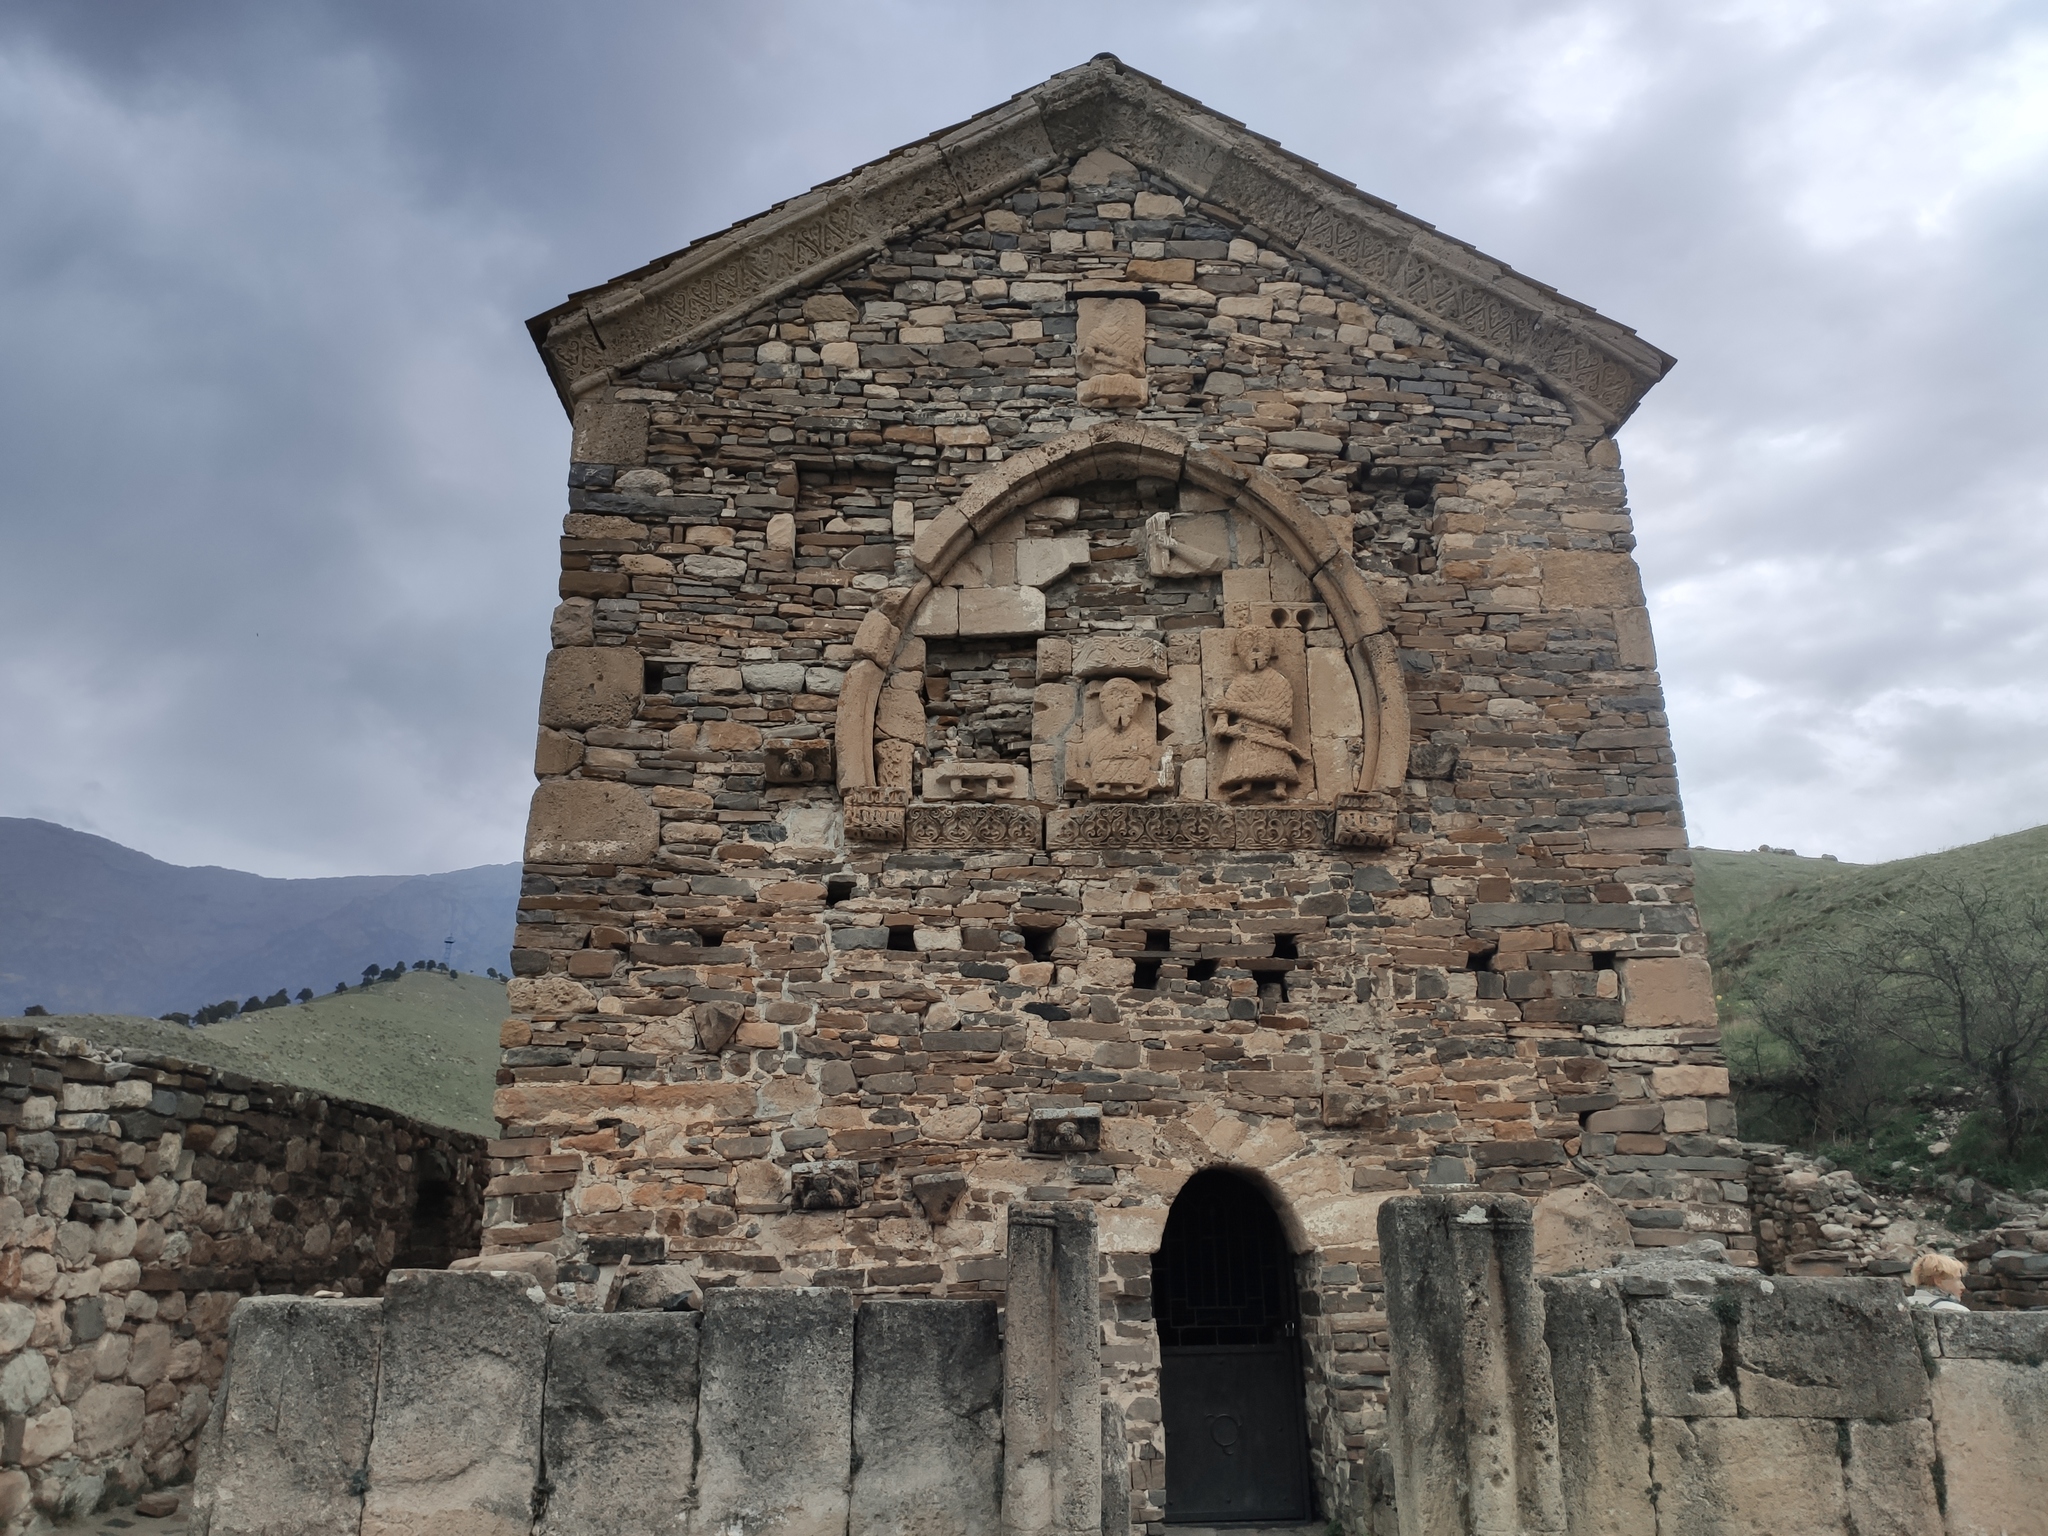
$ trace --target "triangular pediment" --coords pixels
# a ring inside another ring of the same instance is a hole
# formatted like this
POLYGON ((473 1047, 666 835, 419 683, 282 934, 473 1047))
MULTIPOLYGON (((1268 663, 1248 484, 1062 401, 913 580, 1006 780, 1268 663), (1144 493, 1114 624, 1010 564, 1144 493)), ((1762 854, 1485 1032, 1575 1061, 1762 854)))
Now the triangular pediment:
POLYGON ((1528 368, 1592 420, 1611 426, 1625 419, 1674 360, 1620 325, 1501 264, 1105 54, 955 127, 939 132, 570 300, 528 323, 565 403, 654 358, 694 345, 761 306, 877 254, 903 233, 1005 194, 1095 149, 1105 148, 1183 188, 1223 217, 1367 290, 1421 323, 1486 355, 1528 368))

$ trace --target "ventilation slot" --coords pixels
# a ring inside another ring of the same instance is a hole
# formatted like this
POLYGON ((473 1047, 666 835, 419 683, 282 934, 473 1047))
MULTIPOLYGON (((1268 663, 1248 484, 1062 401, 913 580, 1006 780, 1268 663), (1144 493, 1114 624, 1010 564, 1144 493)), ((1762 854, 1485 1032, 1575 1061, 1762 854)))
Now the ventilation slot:
POLYGON ((851 898, 857 889, 857 882, 853 877, 835 876, 828 878, 826 885, 826 901, 828 906, 836 906, 851 898))
POLYGON ((1023 929, 1022 934, 1027 951, 1036 961, 1051 961, 1057 929, 1049 927, 1023 929))
POLYGON ((696 930, 700 946, 706 948, 717 948, 722 946, 725 936, 725 930, 717 928, 701 927, 696 930))
POLYGON ((916 952, 915 927, 910 925, 897 925, 889 928, 887 947, 890 951, 903 952, 916 952))
POLYGON ((1467 956, 1466 969, 1472 972, 1487 972, 1492 970, 1494 958, 1497 954, 1497 946, 1470 951, 1467 956))
POLYGON ((1219 961, 1213 958, 1195 960, 1188 968, 1188 980, 1196 984, 1208 982, 1214 978, 1219 968, 1219 961))

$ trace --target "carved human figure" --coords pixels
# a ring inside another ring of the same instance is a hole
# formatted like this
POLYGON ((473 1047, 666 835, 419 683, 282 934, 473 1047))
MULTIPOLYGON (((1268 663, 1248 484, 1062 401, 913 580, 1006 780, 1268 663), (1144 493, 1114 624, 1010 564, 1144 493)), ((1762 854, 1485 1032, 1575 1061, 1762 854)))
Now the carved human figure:
POLYGON ((1144 690, 1130 678, 1114 677, 1104 684, 1097 699, 1103 721, 1087 733, 1083 745, 1086 761, 1085 785, 1090 799, 1115 800, 1141 799, 1159 786, 1159 745, 1151 732, 1142 729, 1140 721, 1145 699, 1144 690))
POLYGON ((1294 720, 1294 694, 1292 682, 1272 665, 1275 644, 1271 632, 1257 627, 1240 630, 1234 648, 1242 669, 1230 681, 1220 701, 1211 707, 1212 735, 1225 745, 1223 769, 1214 787, 1224 799, 1243 799, 1261 790, 1269 791, 1275 800, 1286 800, 1300 783, 1300 763, 1307 755, 1289 739, 1294 720))

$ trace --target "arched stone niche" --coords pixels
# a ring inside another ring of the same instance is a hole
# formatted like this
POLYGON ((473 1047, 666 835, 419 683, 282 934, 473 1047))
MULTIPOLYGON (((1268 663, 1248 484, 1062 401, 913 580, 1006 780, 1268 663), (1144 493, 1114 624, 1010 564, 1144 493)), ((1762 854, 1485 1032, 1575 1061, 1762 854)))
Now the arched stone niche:
MULTIPOLYGON (((865 616, 837 713, 837 766, 851 838, 895 841, 905 806, 926 788, 905 743, 922 730, 921 678, 915 663, 929 637, 1045 635, 1043 588, 1091 560, 1085 538, 1058 532, 1062 493, 1104 481, 1171 483, 1196 516, 1149 518, 1138 558, 1156 575, 1215 580, 1224 627, 1202 632, 1200 697, 1169 676, 1160 637, 1139 627, 1085 632, 1039 652, 1041 711, 1048 681, 1075 679, 1056 783, 1034 761, 1030 776, 983 762, 946 763, 945 799, 986 805, 961 845, 1035 843, 1036 804, 1093 801, 1096 821, 1135 836, 1169 807, 1183 846, 1294 846, 1314 815, 1336 843, 1379 847, 1392 835, 1389 798, 1405 777, 1410 725, 1394 641, 1350 552, 1348 537, 1305 509, 1284 481, 1203 450, 1163 427, 1116 421, 1071 434, 1016 454, 977 478, 954 505, 923 525, 911 550, 920 578, 865 616), (1200 761, 1158 762, 1156 781, 1121 743, 1152 738, 1163 711, 1179 708, 1178 730, 1203 732, 1200 761), (1292 680, 1295 702, 1277 682, 1243 683, 1231 696, 1250 712, 1216 717, 1227 677, 1263 669, 1292 680), (1313 669, 1323 723, 1310 739, 1307 674, 1313 669), (1233 809, 1244 826, 1278 842, 1247 842, 1231 830, 1233 809), (1129 732, 1097 729, 1105 719, 1133 721, 1129 732), (1030 539, 1014 539, 1024 516, 1036 519, 1030 539), (1259 728, 1261 696, 1278 712, 1259 728), (1259 569, 1275 572, 1268 597, 1259 569), (1243 821, 1244 810, 1282 812, 1243 821)), ((1087 839, 1070 816, 1068 838, 1087 839)))

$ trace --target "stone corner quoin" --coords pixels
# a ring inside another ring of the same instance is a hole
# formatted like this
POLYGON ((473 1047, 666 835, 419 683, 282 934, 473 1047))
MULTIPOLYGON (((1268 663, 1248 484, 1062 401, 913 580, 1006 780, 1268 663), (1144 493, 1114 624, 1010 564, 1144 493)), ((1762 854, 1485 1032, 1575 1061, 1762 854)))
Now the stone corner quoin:
POLYGON ((1642 1247, 1717 1234, 1739 1262, 1754 1249, 1659 680, 1613 430, 1671 361, 1630 334, 1122 66, 1100 60, 542 316, 531 327, 575 421, 560 593, 543 695, 485 1231, 486 1252, 545 1248, 581 1275, 624 1261, 687 1267, 701 1285, 835 1286, 870 1295, 999 1296, 1010 1201, 1084 1199, 1097 1207, 1112 1343, 1102 1360, 1131 1445, 1133 1519, 1162 1518, 1148 1266, 1179 1185, 1212 1164, 1251 1170, 1304 1259, 1309 1438, 1323 1509, 1355 1504, 1385 1407, 1386 1339, 1374 1213, 1387 1194, 1424 1188, 1548 1197, 1593 1182, 1623 1207, 1642 1247))

